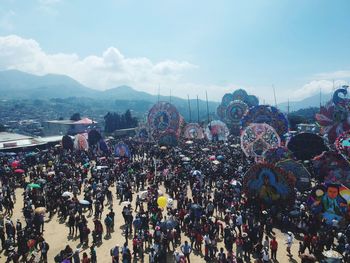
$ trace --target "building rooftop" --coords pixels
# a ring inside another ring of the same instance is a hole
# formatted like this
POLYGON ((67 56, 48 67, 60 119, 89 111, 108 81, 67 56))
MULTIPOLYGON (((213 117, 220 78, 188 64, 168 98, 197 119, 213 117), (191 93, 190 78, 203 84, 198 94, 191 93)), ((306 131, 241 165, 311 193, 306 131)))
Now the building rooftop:
POLYGON ((45 121, 48 123, 53 123, 66 125, 70 125, 75 124, 75 122, 71 120, 52 120, 50 121, 45 121))
POLYGON ((33 137, 24 135, 14 133, 4 132, 0 132, 0 143, 10 141, 19 140, 30 139, 33 137))
POLYGON ((48 123, 53 123, 66 125, 81 124, 87 125, 90 124, 97 124, 97 122, 92 120, 88 118, 82 118, 82 119, 78 121, 66 120, 57 120, 45 121, 48 123))
POLYGON ((58 136, 54 136, 42 137, 38 138, 40 139, 40 141, 47 143, 60 142, 62 141, 62 137, 64 136, 60 135, 58 136))
POLYGON ((16 149, 21 148, 36 146, 43 145, 49 143, 59 142, 62 140, 62 136, 37 137, 26 136, 24 135, 13 133, 4 132, 0 132, 0 150, 16 149))

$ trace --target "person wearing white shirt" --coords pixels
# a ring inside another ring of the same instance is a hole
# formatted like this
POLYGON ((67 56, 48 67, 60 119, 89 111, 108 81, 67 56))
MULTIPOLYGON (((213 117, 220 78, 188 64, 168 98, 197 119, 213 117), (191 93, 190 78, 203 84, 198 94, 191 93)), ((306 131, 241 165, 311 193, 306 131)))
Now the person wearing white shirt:
POLYGON ((287 251, 290 256, 291 254, 291 248, 293 241, 293 234, 289 231, 288 233, 286 245, 287 245, 287 251))
POLYGON ((269 254, 267 249, 263 249, 263 253, 262 258, 263 262, 266 263, 270 262, 269 258, 269 254))

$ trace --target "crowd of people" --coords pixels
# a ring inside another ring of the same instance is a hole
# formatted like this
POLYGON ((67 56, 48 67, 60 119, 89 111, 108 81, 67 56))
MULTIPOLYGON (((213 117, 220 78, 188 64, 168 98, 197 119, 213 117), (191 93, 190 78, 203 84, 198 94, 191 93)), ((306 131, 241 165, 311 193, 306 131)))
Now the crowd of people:
POLYGON ((320 217, 310 212, 305 204, 306 193, 297 193, 294 203, 287 205, 281 201, 268 205, 258 198, 246 196, 242 187, 244 174, 254 162, 244 156, 234 136, 226 142, 210 142, 203 140, 190 143, 180 142, 178 147, 161 147, 148 142, 140 142, 135 139, 125 139, 124 143, 129 146, 132 158, 114 157, 114 140, 109 141, 110 152, 106 153, 93 146, 87 151, 68 151, 58 146, 30 153, 6 154, 0 157, 0 178, 1 182, 0 203, 0 231, 1 247, 7 262, 37 262, 65 262, 107 262, 99 260, 98 248, 104 242, 104 238, 113 239, 116 227, 123 227, 124 243, 110 248, 110 262, 191 262, 193 253, 204 262, 271 262, 277 260, 277 251, 281 250, 290 257, 299 257, 304 262, 316 262, 324 257, 323 251, 334 250, 343 256, 344 262, 350 262, 350 228, 326 224, 320 217), (48 258, 49 244, 45 239, 45 228, 56 215, 66 226, 69 238, 78 238, 81 244, 76 248, 63 243, 59 253, 52 258, 48 258), (18 198, 23 198, 23 218, 12 218, 14 205, 18 198), (280 229, 285 237, 283 244, 276 239, 276 229, 280 229), (298 246, 299 255, 292 254, 291 246, 298 246), (115 215, 116 206, 122 206, 122 215, 115 215), (159 204, 159 197, 165 197, 167 201, 165 206, 159 204), (15 196, 21 188, 24 196, 15 196), (89 228, 88 221, 93 221, 93 228, 89 228), (296 217, 289 212, 298 211, 296 217), (215 162, 208 156, 215 156, 215 162))

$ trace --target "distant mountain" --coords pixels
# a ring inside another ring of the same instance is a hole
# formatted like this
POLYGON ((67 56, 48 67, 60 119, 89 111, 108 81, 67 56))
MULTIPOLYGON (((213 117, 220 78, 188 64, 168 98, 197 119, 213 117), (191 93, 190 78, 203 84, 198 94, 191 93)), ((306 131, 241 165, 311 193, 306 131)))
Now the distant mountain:
POLYGON ((93 97, 97 92, 81 84, 75 80, 67 76, 63 75, 48 74, 43 76, 39 76, 22 72, 17 70, 10 70, 6 71, 0 71, 0 99, 38 99, 61 98, 73 97, 74 96, 81 97, 83 93, 87 97, 93 97))
MULTIPOLYGON (((146 112, 157 100, 164 101, 171 101, 178 109, 183 116, 189 121, 190 118, 188 103, 186 99, 175 97, 152 95, 148 93, 136 90, 127 86, 122 86, 102 91, 89 88, 81 84, 77 81, 67 76, 63 75, 50 74, 42 76, 33 75, 16 70, 10 70, 6 71, 0 71, 0 99, 64 99, 75 97, 84 99, 85 102, 90 100, 91 103, 100 104, 101 102, 108 104, 114 100, 116 110, 122 111, 128 108, 146 112)), ((191 108, 191 120, 197 120, 197 100, 190 100, 191 108)), ((199 115, 202 120, 206 114, 207 105, 205 101, 199 100, 199 115)), ((214 114, 219 103, 217 102, 208 102, 210 115, 214 114)))
MULTIPOLYGON (((320 95, 318 94, 306 98, 302 100, 298 101, 291 101, 289 102, 290 112, 300 110, 298 109, 303 109, 311 107, 319 107, 320 105, 320 95)), ((332 97, 333 93, 328 93, 330 94, 321 94, 321 101, 322 105, 326 104, 332 97)), ((284 102, 279 104, 278 103, 278 108, 284 112, 287 112, 288 108, 288 102, 284 102)))

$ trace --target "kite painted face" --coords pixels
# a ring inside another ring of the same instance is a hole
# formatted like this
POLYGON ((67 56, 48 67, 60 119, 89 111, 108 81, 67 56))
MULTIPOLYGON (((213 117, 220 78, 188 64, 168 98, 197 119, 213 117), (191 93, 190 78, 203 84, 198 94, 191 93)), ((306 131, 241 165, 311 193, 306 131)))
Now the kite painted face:
POLYGON ((158 128, 160 131, 164 131, 168 128, 169 124, 169 120, 168 115, 164 112, 159 112, 156 116, 154 120, 154 126, 158 128))
POLYGON ((338 188, 330 186, 329 188, 328 186, 327 193, 329 198, 334 199, 338 196, 338 188))

